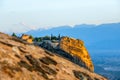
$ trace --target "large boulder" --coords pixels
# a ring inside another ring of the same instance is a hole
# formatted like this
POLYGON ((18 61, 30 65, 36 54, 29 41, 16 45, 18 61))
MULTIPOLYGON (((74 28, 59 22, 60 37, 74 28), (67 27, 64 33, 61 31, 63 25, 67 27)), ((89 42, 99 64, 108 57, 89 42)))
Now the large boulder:
POLYGON ((94 67, 92 62, 91 59, 91 58, 87 50, 84 45, 84 42, 81 40, 76 39, 68 37, 62 37, 60 43, 60 49, 61 49, 73 56, 75 60, 75 64, 76 63, 90 70, 90 71, 94 71, 94 67))

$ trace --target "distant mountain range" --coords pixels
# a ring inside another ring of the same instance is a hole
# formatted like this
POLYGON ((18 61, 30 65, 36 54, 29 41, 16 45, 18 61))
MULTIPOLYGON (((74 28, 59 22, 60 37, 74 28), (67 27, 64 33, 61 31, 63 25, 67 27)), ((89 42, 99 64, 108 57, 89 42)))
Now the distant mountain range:
POLYGON ((66 26, 62 26, 49 29, 45 30, 39 30, 41 29, 36 30, 32 30, 26 33, 26 34, 30 34, 34 36, 35 37, 49 35, 54 34, 52 35, 57 35, 61 34, 61 36, 67 36, 77 38, 82 40, 86 43, 85 44, 89 50, 120 50, 120 23, 109 23, 109 24, 93 25, 81 24, 83 25, 75 25, 74 27, 66 26))

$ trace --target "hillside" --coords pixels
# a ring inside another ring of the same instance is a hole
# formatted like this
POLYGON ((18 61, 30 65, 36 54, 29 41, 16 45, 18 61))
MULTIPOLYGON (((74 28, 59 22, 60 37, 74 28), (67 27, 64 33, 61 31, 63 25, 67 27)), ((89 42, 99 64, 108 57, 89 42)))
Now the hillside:
POLYGON ((65 59, 60 56, 50 52, 37 46, 35 46, 26 42, 11 36, 1 33, 0 34, 0 80, 108 80, 102 76, 99 75, 95 73, 85 69, 85 68, 79 66, 65 59))

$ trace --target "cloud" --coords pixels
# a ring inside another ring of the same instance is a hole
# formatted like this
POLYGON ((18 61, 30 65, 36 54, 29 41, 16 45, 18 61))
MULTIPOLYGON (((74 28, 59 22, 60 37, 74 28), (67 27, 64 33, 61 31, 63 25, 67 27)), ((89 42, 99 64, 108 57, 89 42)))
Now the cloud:
POLYGON ((21 22, 20 25, 21 25, 28 28, 32 30, 36 30, 38 28, 36 26, 32 26, 25 23, 26 22, 21 22))

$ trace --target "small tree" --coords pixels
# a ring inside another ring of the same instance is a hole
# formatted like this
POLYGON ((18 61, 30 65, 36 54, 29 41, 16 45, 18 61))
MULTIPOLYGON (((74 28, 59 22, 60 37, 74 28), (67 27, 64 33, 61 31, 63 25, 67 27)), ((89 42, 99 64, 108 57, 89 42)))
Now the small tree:
POLYGON ((52 40, 53 35, 52 33, 50 39, 52 40))
POLYGON ((58 36, 58 40, 62 39, 61 38, 60 33, 58 36))
POLYGON ((36 37, 35 36, 34 41, 39 42, 43 41, 42 40, 42 37, 36 37))
POLYGON ((29 38, 32 38, 30 39, 34 40, 34 38, 31 34, 29 38))
POLYGON ((42 40, 50 40, 50 36, 46 36, 42 38, 44 39, 42 40))
POLYGON ((55 36, 53 36, 51 40, 56 40, 59 39, 55 36))
POLYGON ((12 36, 16 37, 18 36, 14 33, 13 32, 12 36))

